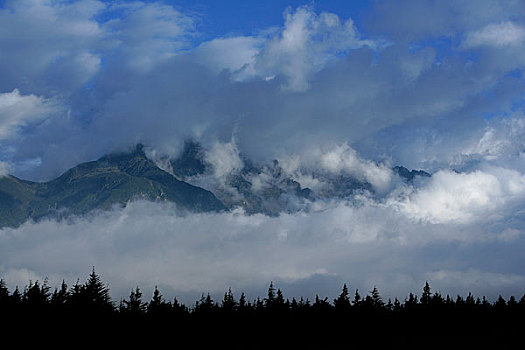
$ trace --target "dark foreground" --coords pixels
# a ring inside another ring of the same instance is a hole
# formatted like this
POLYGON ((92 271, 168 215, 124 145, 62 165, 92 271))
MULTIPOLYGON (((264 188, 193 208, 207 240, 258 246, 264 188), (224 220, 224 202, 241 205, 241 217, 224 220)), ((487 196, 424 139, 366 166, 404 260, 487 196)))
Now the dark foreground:
POLYGON ((225 347, 233 349, 300 348, 311 349, 402 346, 412 348, 431 348, 457 346, 507 346, 523 343, 525 331, 525 297, 505 299, 501 297, 493 303, 471 295, 452 298, 431 292, 427 282, 420 297, 411 293, 404 301, 383 301, 376 288, 363 297, 356 291, 351 297, 345 284, 338 298, 330 300, 317 297, 313 300, 285 299, 282 292, 271 284, 266 298, 249 301, 242 294, 237 301, 229 290, 219 302, 213 301, 209 295, 204 296, 191 307, 180 304, 176 299, 167 302, 156 288, 150 302, 143 301, 140 288, 133 290, 128 298, 117 304, 110 299, 109 290, 93 271, 86 283, 69 288, 64 284, 52 293, 46 283, 30 283, 22 292, 16 289, 11 293, 1 281, 0 292, 1 338, 6 345, 11 339, 20 344, 62 348, 80 346, 112 346, 186 348, 225 347))

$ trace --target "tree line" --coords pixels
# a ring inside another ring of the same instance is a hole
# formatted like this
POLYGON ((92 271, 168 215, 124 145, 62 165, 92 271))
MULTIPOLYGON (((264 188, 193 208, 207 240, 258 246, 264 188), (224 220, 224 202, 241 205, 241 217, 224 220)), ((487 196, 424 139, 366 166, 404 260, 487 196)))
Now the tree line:
POLYGON ((151 300, 145 301, 139 287, 132 289, 129 297, 116 302, 111 299, 109 287, 102 282, 94 268, 85 283, 78 281, 70 287, 64 282, 52 291, 47 282, 32 281, 21 291, 16 287, 11 293, 4 280, 0 280, 0 314, 13 325, 22 322, 41 326, 40 320, 45 319, 52 324, 61 322, 71 330, 90 324, 111 326, 115 329, 126 329, 132 325, 150 328, 178 330, 183 334, 193 334, 204 327, 208 327, 216 337, 224 327, 236 327, 244 332, 263 327, 271 327, 273 335, 278 334, 280 327, 287 327, 297 332, 309 328, 322 332, 338 331, 342 334, 353 334, 353 341, 368 339, 374 334, 384 334, 386 338, 380 337, 375 339, 408 341, 423 336, 437 336, 441 339, 459 339, 470 338, 501 341, 521 334, 525 317, 525 294, 519 298, 512 296, 505 300, 501 295, 492 303, 484 297, 476 297, 470 293, 465 297, 458 295, 453 297, 432 291, 427 281, 420 295, 411 292, 404 300, 383 300, 376 286, 364 296, 357 289, 351 294, 347 284, 343 285, 339 295, 332 300, 317 296, 312 300, 301 298, 286 298, 282 290, 270 283, 265 297, 248 300, 243 292, 237 300, 230 288, 220 300, 215 300, 208 294, 204 294, 191 306, 184 305, 175 298, 171 301, 164 298, 156 286, 151 300))

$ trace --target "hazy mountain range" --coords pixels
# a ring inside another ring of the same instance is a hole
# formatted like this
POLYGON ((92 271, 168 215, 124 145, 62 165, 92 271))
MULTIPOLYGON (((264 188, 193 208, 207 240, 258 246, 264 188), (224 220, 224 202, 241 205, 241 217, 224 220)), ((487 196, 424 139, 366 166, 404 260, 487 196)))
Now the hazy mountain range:
MULTIPOLYGON (((204 157, 204 153, 199 143, 188 141, 179 157, 169 161, 163 166, 148 158, 142 145, 137 145, 132 152, 106 155, 97 160, 80 164, 67 171, 57 178, 47 182, 34 182, 20 179, 10 175, 0 177, 0 227, 11 226, 15 227, 30 219, 37 221, 45 217, 64 218, 73 215, 81 215, 96 210, 108 210, 116 206, 124 206, 132 200, 165 201, 175 203, 179 208, 193 212, 225 211, 240 207, 248 214, 262 213, 268 215, 276 215, 284 211, 290 212, 300 210, 317 199, 334 197, 345 198, 362 191, 373 192, 373 188, 368 182, 344 175, 333 176, 328 178, 322 174, 311 174, 330 184, 329 188, 315 192, 299 183, 283 172, 277 160, 267 164, 255 165, 248 159, 243 160, 243 168, 226 176, 219 185, 211 183, 205 179, 213 178, 210 168, 204 157), (255 185, 255 178, 260 183, 260 178, 264 178, 264 185, 255 185)), ((409 170, 404 167, 397 166, 392 169, 399 177, 409 182, 418 176, 428 177, 431 175, 421 170, 409 170)))

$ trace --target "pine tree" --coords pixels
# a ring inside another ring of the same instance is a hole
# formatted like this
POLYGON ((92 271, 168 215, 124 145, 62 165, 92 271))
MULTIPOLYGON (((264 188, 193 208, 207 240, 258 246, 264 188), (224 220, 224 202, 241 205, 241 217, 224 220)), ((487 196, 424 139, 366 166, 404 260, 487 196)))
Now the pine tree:
POLYGON ((9 291, 5 282, 3 279, 0 279, 0 306, 7 305, 10 299, 9 292, 9 291))
POLYGON ((494 305, 496 309, 501 310, 506 308, 507 304, 504 298, 500 295, 499 296, 497 300, 494 305))
POLYGON ((272 281, 269 286, 267 298, 265 299, 265 303, 267 308, 272 307, 275 302, 275 289, 272 281))
POLYGON ((121 303, 120 310, 121 312, 137 316, 146 313, 147 304, 142 301, 142 293, 137 285, 136 289, 131 291, 129 298, 129 300, 123 300, 121 303))
POLYGON ((51 305, 52 305, 56 308, 62 308, 66 303, 68 299, 69 295, 68 288, 67 290, 67 285, 63 279, 60 289, 55 289, 51 297, 51 305))
POLYGON ((285 304, 285 302, 283 294, 281 290, 279 289, 278 289, 276 294, 275 303, 276 306, 282 308, 285 304))
POLYGON ((48 303, 50 296, 50 291, 49 293, 50 288, 47 284, 47 280, 45 280, 41 286, 37 280, 34 284, 31 280, 29 286, 25 290, 22 296, 22 300, 24 304, 25 304, 33 310, 37 310, 46 306, 48 303))
POLYGON ((418 299, 416 295, 412 293, 409 293, 409 295, 408 300, 405 300, 405 307, 409 308, 413 308, 413 307, 417 306, 418 302, 418 299))
POLYGON ((15 307, 20 305, 22 301, 22 295, 19 290, 18 286, 16 286, 14 291, 10 297, 12 306, 15 307))
POLYGON ((166 315, 171 311, 172 307, 170 303, 165 301, 162 295, 158 289, 156 285, 155 287, 152 298, 147 307, 147 314, 157 316, 162 315, 166 315))
POLYGON ((197 312, 202 312, 207 313, 212 312, 215 308, 215 304, 209 293, 208 292, 206 296, 205 297, 203 292, 200 299, 197 303, 196 301, 195 310, 197 312))
POLYGON ((236 310, 237 308, 237 303, 234 298, 234 297, 230 287, 227 292, 226 292, 222 301, 222 310, 228 312, 232 312, 236 310))
POLYGON ((379 309, 384 307, 384 302, 382 299, 376 286, 375 285, 372 291, 370 291, 370 296, 371 306, 379 309))
POLYGON ((427 280, 423 289, 423 293, 422 293, 420 301, 422 305, 426 306, 430 305, 431 299, 431 290, 428 282, 427 280))
POLYGON ((242 292, 239 301, 239 307, 238 307, 240 311, 243 311, 247 309, 247 305, 246 298, 244 292, 242 292))
POLYGON ((511 295, 507 303, 508 307, 514 309, 512 308, 516 308, 518 304, 514 296, 512 295, 511 295))
POLYGON ((362 303, 362 299, 360 294, 359 293, 358 289, 357 288, 354 295, 353 304, 354 306, 358 306, 362 303))
POLYGON ((400 311, 402 308, 401 302, 399 301, 397 297, 394 300, 393 306, 393 310, 396 311, 400 311))
POLYGON ((348 289, 346 284, 344 284, 342 290, 341 294, 337 297, 339 298, 334 299, 334 306, 336 310, 341 311, 345 311, 349 310, 351 306, 348 289))
POLYGON ((111 299, 109 293, 109 288, 102 283, 100 277, 96 273, 94 267, 92 272, 83 287, 83 292, 85 295, 87 303, 91 305, 98 306, 105 308, 108 307, 112 307, 111 299))

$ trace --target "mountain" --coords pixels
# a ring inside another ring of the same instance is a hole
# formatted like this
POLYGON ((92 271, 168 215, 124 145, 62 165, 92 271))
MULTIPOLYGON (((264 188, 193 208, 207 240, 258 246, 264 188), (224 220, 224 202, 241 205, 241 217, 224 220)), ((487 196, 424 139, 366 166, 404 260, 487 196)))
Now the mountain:
POLYGON ((152 201, 167 201, 172 202, 185 209, 198 212, 219 211, 227 208, 211 192, 179 180, 172 175, 161 169, 145 156, 143 148, 140 144, 133 152, 108 155, 97 160, 81 164, 67 171, 59 177, 48 182, 39 183, 22 180, 12 176, 0 177, 0 226, 16 226, 30 219, 38 220, 45 216, 62 217, 73 214, 80 215, 96 209, 106 210, 115 205, 126 205, 130 200, 141 199, 152 201))
MULTIPOLYGON (((346 174, 334 174, 305 170, 295 178, 283 170, 277 160, 268 163, 254 164, 248 158, 243 159, 243 168, 235 170, 223 178, 217 179, 212 166, 206 162, 202 145, 192 141, 187 141, 180 156, 169 161, 169 166, 161 165, 162 169, 145 155, 142 144, 130 152, 106 155, 95 161, 83 163, 67 171, 56 179, 46 182, 31 182, 11 176, 0 177, 0 227, 17 226, 29 219, 36 220, 46 217, 62 218, 72 215, 82 215, 94 210, 107 210, 116 205, 124 206, 129 202, 138 199, 173 202, 180 208, 196 212, 222 211, 240 207, 248 214, 260 213, 272 216, 285 212, 295 212, 308 208, 312 201, 339 198, 351 198, 357 193, 374 193, 374 187, 369 183, 346 174), (303 178, 315 185, 315 190, 303 186, 300 182, 303 178)), ((431 175, 421 170, 411 170, 397 165, 392 171, 406 181, 411 182, 417 177, 430 177, 431 175)))
POLYGON ((414 180, 416 176, 425 177, 430 177, 432 176, 428 173, 422 170, 411 170, 411 171, 406 168, 402 166, 395 166, 393 169, 394 173, 395 173, 402 178, 410 182, 414 180))

